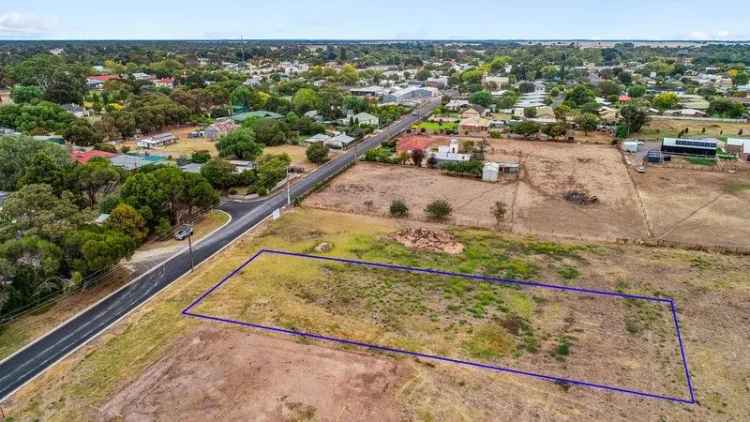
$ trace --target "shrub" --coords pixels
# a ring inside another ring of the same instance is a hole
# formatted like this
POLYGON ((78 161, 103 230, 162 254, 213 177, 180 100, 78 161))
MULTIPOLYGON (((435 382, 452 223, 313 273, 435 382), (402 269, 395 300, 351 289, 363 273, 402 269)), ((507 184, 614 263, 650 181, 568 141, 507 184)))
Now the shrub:
POLYGON ((192 153, 190 160, 192 163, 203 164, 207 163, 211 158, 210 152, 206 151, 197 151, 192 153))
POLYGON ((441 221, 445 219, 450 216, 453 210, 450 204, 445 200, 435 200, 426 207, 424 211, 430 218, 441 221))
POLYGON ((409 212, 407 205, 401 200, 397 199, 393 200, 390 206, 390 213, 392 217, 396 217, 398 218, 407 216, 409 212))
POLYGON ((458 174, 463 175, 469 175, 477 177, 481 177, 482 174, 483 164, 481 161, 475 160, 471 160, 467 161, 445 162, 440 164, 440 168, 450 173, 458 174))
POLYGON ((424 151, 420 149, 416 149, 411 152, 411 158, 415 166, 420 167, 421 167, 422 163, 424 159, 425 155, 424 151))
POLYGON ((322 143, 314 143, 309 146, 306 151, 306 155, 308 160, 316 164, 320 164, 324 163, 328 161, 329 147, 322 143))

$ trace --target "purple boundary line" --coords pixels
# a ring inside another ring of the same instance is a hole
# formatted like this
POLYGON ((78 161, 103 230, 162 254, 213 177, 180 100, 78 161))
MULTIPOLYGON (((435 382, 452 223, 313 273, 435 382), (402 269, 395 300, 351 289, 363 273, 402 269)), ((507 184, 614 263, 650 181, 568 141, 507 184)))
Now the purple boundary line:
POLYGON ((232 324, 274 332, 372 349, 458 364, 537 378, 543 380, 623 393, 649 398, 689 404, 697 404, 695 398, 682 340, 674 301, 669 299, 641 296, 597 290, 585 289, 485 276, 456 273, 355 260, 327 257, 267 249, 261 249, 187 306, 181 313, 188 316, 206 320, 232 324), (462 360, 436 355, 426 354, 345 339, 257 324, 236 320, 195 313, 189 311, 238 273, 258 257, 265 253, 331 261, 371 267, 393 269, 410 272, 427 273, 483 280, 499 284, 516 284, 603 295, 670 303, 690 396, 690 400, 602 384, 547 375, 532 372, 462 360))

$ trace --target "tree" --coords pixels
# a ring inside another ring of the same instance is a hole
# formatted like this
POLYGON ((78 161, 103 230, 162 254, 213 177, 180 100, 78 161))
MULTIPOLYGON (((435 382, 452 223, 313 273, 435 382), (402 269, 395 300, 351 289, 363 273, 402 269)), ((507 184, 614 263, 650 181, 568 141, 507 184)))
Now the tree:
POLYGON ((321 142, 311 144, 307 149, 306 152, 307 159, 311 162, 316 164, 320 164, 324 163, 328 161, 329 147, 321 142))
POLYGON ((421 167, 423 161, 425 157, 425 153, 423 150, 419 149, 414 149, 416 150, 411 151, 411 159, 415 166, 420 167, 421 167))
POLYGON ((531 93, 535 91, 536 87, 534 83, 532 82, 525 81, 519 84, 519 90, 522 94, 531 93))
POLYGON ((506 204, 500 201, 496 201, 492 207, 491 211, 496 220, 498 226, 500 226, 504 220, 507 212, 506 204))
POLYGON ((296 112, 300 114, 303 114, 308 111, 317 109, 320 103, 320 99, 317 93, 313 89, 307 88, 300 88, 295 94, 292 100, 292 104, 296 112))
POLYGON ((409 211, 408 207, 405 202, 399 199, 396 199, 391 202, 389 210, 391 216, 398 218, 405 217, 408 215, 409 211))
POLYGON ((56 167, 61 168, 69 164, 70 160, 68 152, 61 146, 51 143, 21 136, 23 137, 0 137, 0 190, 5 191, 11 191, 16 190, 19 186, 18 182, 24 175, 32 163, 40 153, 44 153, 45 156, 54 162, 56 167))
POLYGON ((479 91, 475 92, 470 96, 469 100, 472 104, 476 104, 485 107, 489 107, 493 103, 493 99, 492 95, 488 92, 483 90, 484 91, 479 91))
POLYGON ((524 117, 529 118, 533 118, 537 117, 537 108, 535 107, 526 107, 528 108, 524 108, 523 113, 524 113, 524 117))
POLYGON ((65 130, 75 119, 75 117, 56 104, 45 101, 40 101, 33 104, 17 104, 0 106, 0 126, 13 128, 19 131, 30 134, 59 133, 65 130))
POLYGON ((647 123, 648 118, 645 111, 637 107, 629 105, 622 108, 620 111, 622 118, 622 123, 630 135, 637 132, 647 123))
POLYGON ((102 136, 86 119, 76 119, 69 127, 65 129, 63 136, 67 142, 80 146, 91 146, 101 142, 102 140, 102 136))
POLYGON ((256 141, 267 146, 281 145, 285 143, 288 135, 288 129, 284 123, 274 119, 269 119, 267 118, 258 120, 253 126, 256 141))
POLYGON ((193 163, 200 164, 204 164, 210 160, 211 156, 210 152, 205 150, 200 150, 202 151, 196 151, 191 154, 190 161, 193 163))
POLYGON ((638 98, 643 97, 646 93, 646 87, 642 85, 633 85, 628 88, 628 95, 633 98, 638 98))
POLYGON ((613 81, 609 80, 604 80, 599 83, 598 88, 599 92, 602 97, 619 96, 622 92, 622 87, 617 83, 613 81))
POLYGON ((268 154, 263 156, 258 160, 256 173, 257 175, 256 190, 260 195, 265 195, 287 176, 288 172, 288 167, 291 163, 291 159, 286 153, 281 154, 268 154))
POLYGON ((10 239, 0 244, 0 295, 5 300, 0 300, 0 313, 6 314, 50 293, 60 289, 62 280, 59 276, 63 257, 62 251, 59 246, 49 241, 33 235, 10 239))
POLYGON ((137 244, 141 244, 145 239, 147 234, 147 230, 144 219, 136 209, 124 203, 121 203, 113 209, 107 222, 107 226, 114 230, 119 231, 135 240, 137 244))
POLYGON ((632 81, 632 73, 625 71, 623 71, 618 74, 618 79, 623 85, 627 86, 631 85, 632 81))
POLYGON ((229 162, 220 158, 215 158, 207 162, 201 169, 201 175, 214 187, 218 189, 225 190, 233 186, 235 181, 234 174, 234 168, 229 162))
POLYGON ((566 121, 567 120, 567 116, 571 113, 572 110, 568 105, 562 104, 561 105, 554 109, 555 118, 558 120, 562 121, 566 121))
POLYGON ((6 199, 0 212, 0 240, 25 236, 37 236, 54 242, 60 240, 66 232, 78 228, 92 216, 80 211, 71 193, 65 192, 59 197, 55 194, 50 186, 45 184, 30 184, 13 193, 6 199))
POLYGON ((523 137, 527 138, 538 133, 540 130, 540 125, 534 122, 530 121, 522 121, 511 126, 511 133, 522 135, 523 137))
POLYGON ((42 98, 43 94, 42 90, 38 86, 28 85, 15 85, 11 90, 11 98, 16 104, 23 103, 29 103, 42 98))
POLYGON ((745 106, 740 102, 732 100, 726 98, 716 97, 710 103, 708 111, 710 115, 735 119, 742 118, 746 113, 745 106))
MULTIPOLYGON (((244 85, 240 85, 231 92, 230 97, 231 105, 243 107, 248 109, 252 107, 253 101, 253 93, 251 89, 244 85)), ((183 105, 194 104, 193 110, 200 110, 200 108, 197 104, 197 102, 192 101, 188 102, 189 98, 191 101, 192 99, 187 91, 181 91, 177 90, 172 93, 172 98, 183 105)))
POLYGON ((671 92, 667 92, 656 95, 653 99, 652 103, 655 107, 661 110, 672 109, 676 107, 679 102, 679 97, 675 93, 671 92))
POLYGON ((584 85, 577 85, 567 92, 566 95, 565 102, 569 103, 573 107, 580 107, 587 103, 594 101, 595 97, 593 93, 589 88, 584 85))
POLYGON ((345 64, 341 69, 339 75, 339 79, 345 84, 350 85, 354 85, 359 79, 359 73, 353 65, 349 64, 345 64))
POLYGON ((219 204, 220 200, 219 194, 212 186, 202 175, 190 173, 184 173, 184 187, 180 195, 179 199, 187 208, 188 215, 192 217, 194 209, 204 210, 215 206, 219 204))
POLYGON ((596 114, 590 113, 582 113, 577 117, 575 121, 579 128, 579 129, 583 130, 587 136, 590 131, 596 130, 600 122, 599 118, 596 114))
POLYGON ((131 257, 137 246, 136 240, 122 232, 107 227, 97 226, 87 226, 86 228, 69 232, 65 237, 63 248, 69 265, 75 271, 85 275, 110 268, 116 264, 123 258, 131 257))
POLYGON ((451 214, 453 210, 450 204, 445 200, 435 200, 429 204, 424 210, 425 214, 429 217, 435 220, 442 221, 446 220, 451 214))
POLYGON ((97 194, 107 195, 112 192, 121 179, 120 171, 107 160, 102 158, 95 158, 84 164, 76 167, 75 174, 78 186, 87 195, 90 208, 94 208, 97 202, 97 194))
POLYGON ((415 78, 417 80, 421 81, 425 81, 431 77, 432 75, 431 71, 428 69, 423 67, 416 73, 415 78))
POLYGON ((564 123, 556 123, 550 124, 544 126, 542 130, 544 134, 548 136, 553 139, 556 139, 563 136, 567 133, 567 125, 564 123))
POLYGON ((255 142, 256 136, 253 130, 246 128, 240 128, 229 133, 219 138, 216 145, 221 157, 235 157, 239 159, 253 161, 262 154, 263 149, 263 145, 255 142))

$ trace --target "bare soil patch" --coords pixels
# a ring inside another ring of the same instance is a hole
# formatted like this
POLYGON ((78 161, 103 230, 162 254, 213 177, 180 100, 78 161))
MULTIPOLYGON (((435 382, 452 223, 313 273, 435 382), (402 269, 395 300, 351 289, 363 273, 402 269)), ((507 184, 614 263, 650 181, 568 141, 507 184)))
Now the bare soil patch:
POLYGON ((421 228, 407 228, 393 235, 393 239, 410 249, 424 250, 434 252, 443 252, 454 255, 463 252, 464 246, 459 242, 450 234, 446 232, 432 230, 421 228))
POLYGON ((714 245, 732 247, 750 247, 750 190, 742 187, 746 185, 750 187, 750 175, 743 173, 736 174, 678 169, 651 167, 644 174, 633 172, 633 176, 641 195, 656 237, 669 240, 699 245, 714 245))
POLYGON ((354 353, 257 334, 248 331, 214 327, 207 325, 179 339, 166 355, 152 365, 137 379, 112 397, 101 409, 102 419, 130 421, 169 420, 192 421, 223 420, 288 421, 319 420, 370 420, 401 421, 400 407, 395 390, 408 371, 396 361, 363 353, 354 353))

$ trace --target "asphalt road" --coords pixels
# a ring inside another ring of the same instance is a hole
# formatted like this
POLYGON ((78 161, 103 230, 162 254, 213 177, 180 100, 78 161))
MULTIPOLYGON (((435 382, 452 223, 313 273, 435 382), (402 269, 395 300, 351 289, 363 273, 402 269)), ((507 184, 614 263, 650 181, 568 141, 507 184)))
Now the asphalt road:
MULTIPOLYGON (((118 291, 0 363, 0 402, 16 390, 55 363, 99 334, 115 322, 189 271, 191 267, 190 256, 186 250, 160 264, 126 287, 118 291)), ((205 260, 269 216, 277 209, 287 204, 287 191, 283 190, 265 200, 246 203, 236 202, 225 202, 220 208, 232 216, 231 222, 208 238, 193 247, 193 255, 196 265, 205 260)), ((439 100, 435 99, 376 134, 369 137, 339 157, 327 163, 291 187, 291 199, 303 196, 327 180, 335 176, 352 164, 362 154, 404 131, 439 105, 439 100)))

